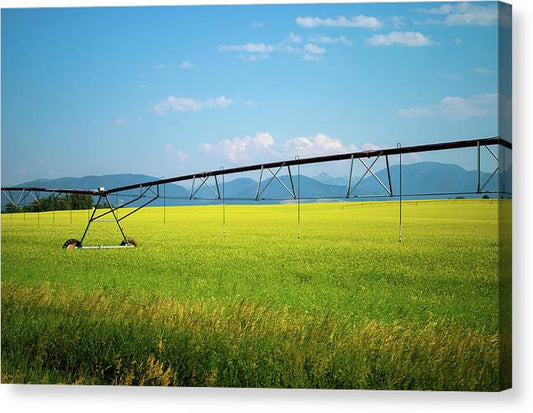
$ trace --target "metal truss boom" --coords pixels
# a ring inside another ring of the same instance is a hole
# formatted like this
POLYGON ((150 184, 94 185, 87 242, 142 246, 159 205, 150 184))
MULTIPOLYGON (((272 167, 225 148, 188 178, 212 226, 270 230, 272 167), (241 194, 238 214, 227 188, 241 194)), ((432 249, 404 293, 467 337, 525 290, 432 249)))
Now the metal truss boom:
POLYGON ((119 187, 107 190, 106 193, 114 193, 154 185, 170 183, 214 176, 234 174, 265 169, 274 169, 286 166, 313 164, 350 159, 370 158, 380 156, 394 155, 414 153, 444 150, 482 146, 495 145, 500 145, 511 150, 513 148, 511 143, 499 137, 487 138, 439 143, 383 149, 356 152, 298 159, 250 165, 246 166, 224 169, 220 169, 193 174, 184 175, 170 178, 151 181, 119 187))
MULTIPOLYGON (((206 186, 206 178, 267 169, 272 173, 273 169, 288 167, 290 172, 290 166, 321 163, 351 159, 360 159, 384 156, 388 164, 388 156, 395 155, 425 152, 484 146, 489 150, 494 157, 498 159, 488 145, 499 145, 508 149, 512 149, 512 143, 499 137, 491 137, 479 139, 456 141, 421 145, 372 150, 307 158, 302 158, 224 169, 220 169, 192 174, 183 175, 170 178, 155 180, 103 190, 86 190, 51 188, 21 187, 1 187, 2 191, 54 192, 59 193, 83 194, 96 196, 149 187, 170 183, 190 180, 201 179, 201 186, 206 186)), ((212 189, 216 196, 220 197, 220 192, 212 189)), ((382 182, 379 183, 390 193, 390 184, 388 190, 382 182)), ((294 196, 294 191, 286 188, 290 194, 294 196)))

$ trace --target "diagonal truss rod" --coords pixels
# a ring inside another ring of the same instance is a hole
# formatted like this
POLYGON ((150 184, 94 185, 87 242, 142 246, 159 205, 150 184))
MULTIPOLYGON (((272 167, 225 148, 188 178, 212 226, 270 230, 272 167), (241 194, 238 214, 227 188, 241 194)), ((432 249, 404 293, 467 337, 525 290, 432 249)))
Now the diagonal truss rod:
POLYGON ((385 155, 386 166, 387 172, 388 182, 388 186, 385 185, 380 178, 376 175, 372 169, 376 163, 382 155, 380 152, 375 158, 369 165, 361 158, 358 158, 361 163, 364 167, 365 171, 352 188, 353 167, 354 159, 352 156, 351 160, 350 171, 348 184, 346 198, 349 198, 354 196, 353 194, 359 185, 369 173, 386 192, 391 198, 393 195, 392 183, 388 155, 385 155))
MULTIPOLYGON (((120 205, 114 206, 110 210, 105 212, 98 215, 91 220, 95 221, 103 217, 112 213, 117 210, 125 207, 139 200, 147 197, 146 194, 151 191, 151 186, 150 186, 143 189, 137 197, 133 199, 120 205)), ((147 204, 152 202, 159 197, 159 189, 157 185, 157 192, 151 196, 147 204)), ((106 193, 103 193, 99 196, 106 196, 106 193)), ((125 218, 127 216, 123 216, 121 219, 125 218)), ((97 203, 96 205, 98 205, 98 201, 97 203)))
POLYGON ((29 191, 25 189, 22 189, 18 195, 19 196, 15 199, 14 195, 11 190, 10 192, 9 190, 3 192, 6 197, 11 205, 14 207, 18 207, 22 204, 24 203, 24 202, 30 194, 31 194, 35 200, 35 197, 32 191, 29 191))
POLYGON ((216 175, 209 175, 202 178, 199 178, 201 181, 200 185, 195 189, 195 185, 196 175, 193 178, 189 200, 195 199, 199 199, 196 196, 200 189, 205 186, 207 188, 216 196, 216 199, 221 199, 221 195, 217 177, 216 175), (210 177, 214 177, 215 188, 208 184, 208 180, 210 177))
POLYGON ((12 206, 15 207, 17 206, 16 202, 13 197, 11 191, 8 190, 4 190, 3 192, 12 206))
POLYGON ((18 199, 17 200, 17 205, 19 205, 25 201, 25 200, 28 196, 30 192, 28 191, 22 191, 18 199))
POLYGON ((279 166, 274 173, 271 168, 265 168, 261 167, 257 188, 255 199, 256 201, 260 200, 262 195, 269 186, 274 180, 277 180, 293 199, 296 199, 297 197, 291 170, 289 165, 287 165, 289 180, 290 180, 291 188, 290 188, 280 179, 278 175, 279 173, 285 165, 284 163, 279 166), (263 187, 261 187, 264 169, 268 170, 272 176, 269 179, 263 187))
MULTIPOLYGON (((385 190, 385 191, 389 192, 389 190, 377 176, 372 170, 372 169, 367 166, 363 159, 359 159, 359 160, 363 165, 365 168, 376 180, 385 190)), ((379 156, 378 158, 375 159, 379 159, 379 156)), ((391 196, 393 195, 391 194, 390 194, 391 196)))
POLYGON ((500 171, 500 165, 499 158, 488 145, 478 144, 477 147, 477 193, 483 193, 485 188, 496 174, 500 171), (483 184, 481 178, 481 148, 484 147, 497 162, 497 166, 483 184))
MULTIPOLYGON (((40 203, 39 191, 34 189, 20 188, 2 188, 2 193, 8 200, 10 205, 14 207, 27 206, 26 200, 31 197, 37 204, 41 204, 40 203), (12 192, 20 192, 16 198, 12 192)), ((67 194, 61 193, 54 193, 48 197, 52 200, 56 200, 67 194)))

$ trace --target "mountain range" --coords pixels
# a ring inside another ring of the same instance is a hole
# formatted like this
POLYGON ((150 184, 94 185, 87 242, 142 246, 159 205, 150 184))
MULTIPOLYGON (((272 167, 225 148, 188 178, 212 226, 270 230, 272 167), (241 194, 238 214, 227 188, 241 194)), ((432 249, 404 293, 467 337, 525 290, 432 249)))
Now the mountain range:
MULTIPOLYGON (((402 165, 402 194, 417 194, 451 192, 475 192, 477 185, 477 171, 468 171, 457 165, 434 162, 421 162, 402 165)), ((102 187, 107 189, 159 179, 152 176, 137 174, 115 174, 111 175, 76 177, 66 177, 54 179, 40 179, 19 184, 18 187, 40 187, 70 189, 94 189, 102 187)), ((300 176, 292 176, 296 193, 298 189, 298 180, 301 198, 345 200, 347 191, 348 177, 333 177, 324 172, 314 177, 300 176)), ((189 187, 172 183, 160 187, 160 198, 153 202, 152 205, 183 205, 220 203, 214 199, 215 195, 207 186, 203 186, 196 194, 197 199, 189 200, 191 189, 188 181, 189 187), (165 200, 162 199, 164 192, 165 200)), ((224 186, 225 196, 227 203, 253 203, 257 192, 258 181, 250 178, 239 178, 231 180, 226 176, 224 186)), ((266 199, 262 202, 275 203, 285 202, 291 198, 288 191, 277 180, 272 180, 260 197, 266 199)), ((373 195, 387 195, 372 175, 367 174, 362 180, 353 194, 362 198, 373 195)), ((393 192, 397 195, 399 187, 399 165, 392 165, 390 170, 393 192)), ((114 195, 111 199, 123 203, 140 193, 138 189, 114 195)), ((494 176, 485 187, 485 191, 496 191, 498 182, 497 176, 494 176)), ((388 187, 387 169, 383 169, 376 172, 377 177, 388 187)), ((292 189, 290 178, 286 175, 279 178, 288 188, 292 189)), ((265 173, 261 186, 262 191, 270 178, 265 173)), ((482 171, 481 178, 483 184, 491 174, 482 171)), ((506 174, 506 188, 510 188, 511 174, 506 174)), ((217 191, 212 177, 209 181, 211 187, 217 191)), ((352 177, 352 187, 360 178, 352 177)), ((446 199, 452 195, 432 196, 446 199)), ((475 194, 466 194, 465 197, 480 197, 475 194)), ((8 201, 2 197, 2 207, 8 201)), ((222 183, 219 177, 219 187, 222 192, 222 183)), ((195 189, 200 184, 200 180, 196 180, 195 189)), ((418 199, 423 196, 413 196, 418 199)))

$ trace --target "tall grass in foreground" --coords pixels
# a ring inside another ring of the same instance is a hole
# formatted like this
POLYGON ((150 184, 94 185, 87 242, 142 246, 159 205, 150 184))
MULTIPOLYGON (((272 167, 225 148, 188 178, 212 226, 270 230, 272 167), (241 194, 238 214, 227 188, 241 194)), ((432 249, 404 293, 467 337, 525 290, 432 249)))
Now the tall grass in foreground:
POLYGON ((498 336, 469 329, 445 320, 424 325, 402 322, 367 321, 356 323, 343 316, 293 314, 288 310, 272 309, 251 300, 224 305, 222 301, 177 300, 148 294, 134 298, 101 291, 84 292, 74 289, 55 291, 47 284, 27 286, 14 282, 2 282, 2 382, 201 386, 380 389, 498 390, 498 336))

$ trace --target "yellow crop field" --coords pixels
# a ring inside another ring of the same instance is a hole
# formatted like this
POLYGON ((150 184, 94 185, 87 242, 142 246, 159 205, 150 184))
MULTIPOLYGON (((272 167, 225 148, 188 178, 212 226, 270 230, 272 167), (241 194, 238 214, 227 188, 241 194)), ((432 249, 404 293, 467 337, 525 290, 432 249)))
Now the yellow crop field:
MULTIPOLYGON (((126 234, 138 241, 138 248, 64 251, 61 246, 66 239, 80 237, 87 222, 87 211, 2 214, 2 382, 317 388, 483 390, 499 390, 501 340, 499 334, 498 209, 504 200, 432 200, 403 202, 403 242, 398 242, 399 206, 397 202, 308 203, 301 205, 301 239, 297 238, 297 205, 225 205, 226 225, 222 225, 222 206, 149 207, 123 221, 126 234)), ((114 223, 94 223, 83 245, 117 244, 122 240, 114 223)))

